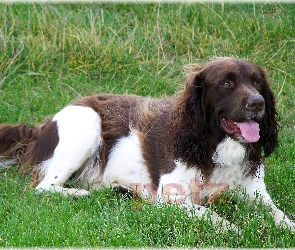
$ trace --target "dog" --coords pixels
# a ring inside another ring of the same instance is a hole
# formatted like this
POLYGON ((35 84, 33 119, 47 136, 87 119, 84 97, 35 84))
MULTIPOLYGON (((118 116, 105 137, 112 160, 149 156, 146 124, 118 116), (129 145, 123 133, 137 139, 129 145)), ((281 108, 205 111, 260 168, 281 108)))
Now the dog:
POLYGON ((295 224, 280 210, 275 206, 266 190, 264 175, 263 155, 267 158, 278 145, 278 121, 274 97, 263 69, 242 59, 232 58, 220 58, 193 69, 187 77, 184 90, 177 96, 157 99, 132 95, 101 94, 80 99, 67 106, 39 127, 4 124, 0 126, 0 145, 1 165, 21 164, 24 170, 34 166, 32 171, 33 183, 39 191, 60 192, 65 195, 88 195, 90 190, 106 187, 120 187, 129 190, 153 203, 166 203, 179 204, 198 217, 209 216, 214 225, 226 228, 231 224, 203 204, 215 202, 221 194, 231 190, 237 190, 241 199, 247 196, 251 202, 260 198, 264 205, 270 207, 276 226, 284 225, 295 232, 295 224), (82 189, 64 187, 68 179, 74 180, 82 189))

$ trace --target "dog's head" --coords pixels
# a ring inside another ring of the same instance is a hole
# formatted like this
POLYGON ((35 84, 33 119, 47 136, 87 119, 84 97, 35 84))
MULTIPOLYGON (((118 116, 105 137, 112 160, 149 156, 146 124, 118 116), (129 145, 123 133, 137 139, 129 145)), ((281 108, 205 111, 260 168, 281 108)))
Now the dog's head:
POLYGON ((221 137, 226 134, 231 137, 247 143, 253 143, 258 142, 263 147, 266 156, 272 153, 277 144, 278 131, 277 116, 275 105, 274 96, 268 84, 265 72, 258 66, 252 64, 244 60, 233 58, 222 58, 209 63, 203 66, 190 77, 187 83, 186 96, 186 108, 196 119, 198 126, 209 129, 210 133, 214 133, 221 137))

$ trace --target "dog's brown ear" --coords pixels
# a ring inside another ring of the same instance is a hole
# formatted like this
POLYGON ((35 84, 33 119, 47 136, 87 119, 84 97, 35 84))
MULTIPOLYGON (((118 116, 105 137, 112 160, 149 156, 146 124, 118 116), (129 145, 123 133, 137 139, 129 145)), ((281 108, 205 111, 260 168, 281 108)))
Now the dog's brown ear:
POLYGON ((186 82, 186 87, 177 104, 177 110, 172 122, 174 150, 174 157, 178 159, 182 159, 190 165, 197 165, 201 167, 204 172, 206 172, 206 168, 211 169, 212 157, 213 152, 209 150, 210 146, 208 144, 208 127, 206 121, 206 116, 204 102, 205 87, 203 85, 203 80, 200 74, 200 71, 191 73, 186 82))
POLYGON ((264 97, 265 101, 265 115, 262 121, 260 129, 260 139, 259 141, 262 146, 264 150, 265 157, 269 156, 274 150, 277 147, 278 143, 278 133, 279 127, 278 120, 278 116, 275 105, 275 98, 273 93, 269 86, 267 78, 265 73, 264 70, 257 66, 259 71, 260 71, 263 78, 263 80, 261 88, 261 95, 264 97))
POLYGON ((206 124, 206 115, 205 111, 204 102, 205 88, 202 83, 201 72, 197 72, 190 75, 190 76, 187 80, 186 85, 186 89, 183 96, 184 100, 184 111, 189 119, 194 119, 193 124, 194 122, 197 126, 199 131, 205 128, 206 124))

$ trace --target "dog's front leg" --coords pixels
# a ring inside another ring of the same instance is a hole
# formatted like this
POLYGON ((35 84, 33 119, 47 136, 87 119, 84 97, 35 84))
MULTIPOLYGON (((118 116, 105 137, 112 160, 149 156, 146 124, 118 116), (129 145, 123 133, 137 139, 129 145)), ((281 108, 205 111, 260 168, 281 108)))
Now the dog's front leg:
POLYGON ((290 220, 281 210, 276 207, 268 193, 267 194, 266 187, 264 181, 264 167, 262 164, 259 169, 257 171, 254 177, 245 181, 245 184, 240 193, 240 199, 241 199, 245 198, 245 194, 248 199, 251 202, 255 201, 257 202, 262 201, 264 206, 269 207, 273 216, 276 226, 286 226, 293 232, 295 232, 295 223, 290 220))
MULTIPOLYGON (((195 202, 192 198, 192 193, 190 189, 186 190, 180 188, 176 191, 180 191, 177 193, 167 192, 167 188, 167 187, 171 188, 173 186, 167 185, 162 189, 166 192, 158 192, 158 197, 156 200, 156 204, 166 204, 164 203, 179 205, 180 207, 185 209, 189 217, 203 219, 210 221, 215 228, 219 231, 232 230, 239 234, 242 232, 238 227, 220 216, 215 212, 210 209, 195 202)), ((177 186, 174 184, 174 188, 177 186)))
POLYGON ((241 234, 242 230, 240 229, 234 224, 225 219, 220 216, 214 211, 213 211, 209 208, 200 205, 188 203, 182 203, 181 206, 185 208, 189 216, 192 217, 196 216, 197 218, 201 219, 203 218, 211 222, 212 222, 213 226, 219 231, 232 230, 236 232, 237 234, 241 234))
POLYGON ((172 204, 176 204, 185 209, 186 209, 188 216, 201 219, 207 219, 212 222, 213 226, 218 230, 223 231, 230 229, 238 233, 242 232, 234 225, 225 219, 221 217, 215 212, 209 208, 202 206, 202 194, 201 196, 202 185, 201 181, 195 176, 200 176, 199 172, 196 173, 197 170, 193 168, 188 168, 180 162, 176 162, 176 167, 174 171, 165 175, 161 176, 160 182, 158 188, 154 197, 156 197, 156 203, 160 204, 165 203, 172 204))

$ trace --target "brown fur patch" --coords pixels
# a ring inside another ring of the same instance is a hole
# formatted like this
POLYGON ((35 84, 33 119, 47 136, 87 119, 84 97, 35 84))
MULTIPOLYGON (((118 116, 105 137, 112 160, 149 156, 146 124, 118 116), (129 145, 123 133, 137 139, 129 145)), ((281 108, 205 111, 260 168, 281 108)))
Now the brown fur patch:
POLYGON ((22 124, 18 125, 4 124, 0 126, 0 154, 3 159, 16 159, 19 163, 23 164, 23 157, 25 153, 28 144, 36 140, 38 131, 35 127, 31 126, 27 126, 22 124))
POLYGON ((38 164, 48 159, 52 156, 55 149, 59 141, 59 139, 57 127, 57 123, 56 121, 52 121, 50 120, 44 125, 39 129, 38 138, 33 142, 28 144, 28 146, 27 150, 25 154, 26 161, 30 164, 38 164))
POLYGON ((134 125, 136 129, 140 134, 141 147, 146 164, 149 170, 151 180, 154 185, 158 186, 161 175, 172 171, 175 166, 174 164, 173 147, 169 142, 172 135, 169 131, 173 109, 174 99, 168 98, 164 99, 146 99, 138 108, 137 115, 137 119, 134 125))
POLYGON ((103 172, 109 156, 110 151, 118 140, 122 137, 127 136, 130 131, 129 124, 131 124, 134 119, 134 114, 138 105, 142 99, 141 97, 125 95, 113 95, 103 94, 101 95, 86 97, 73 103, 75 105, 90 107, 94 110, 100 115, 102 124, 102 131, 101 136, 103 141, 103 145, 100 149, 100 164, 103 172))

